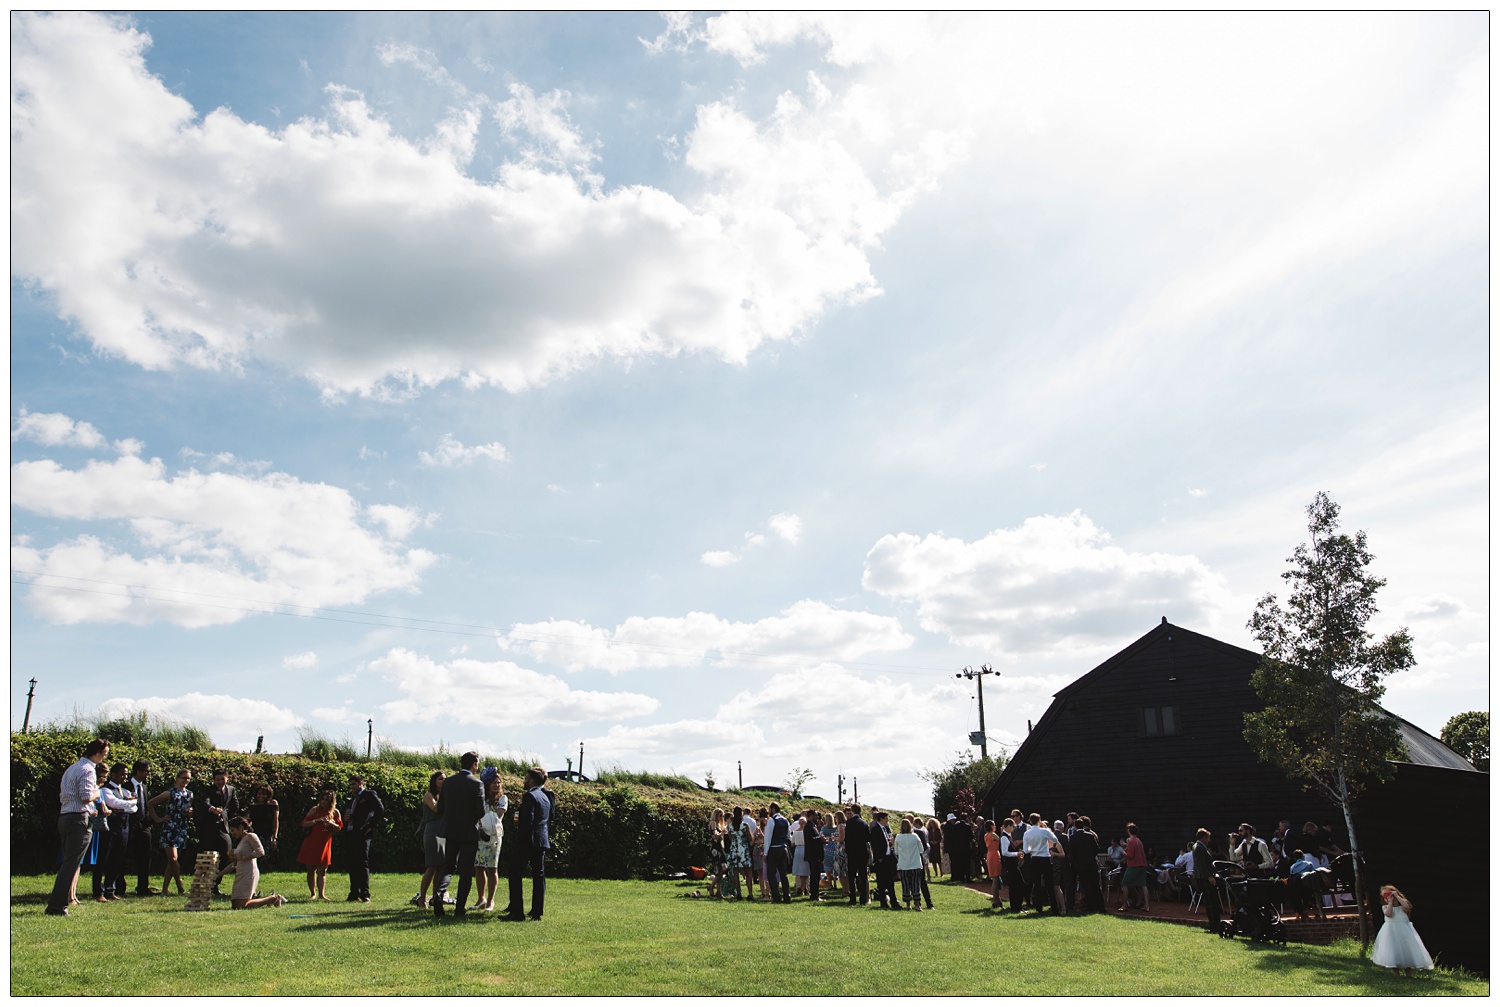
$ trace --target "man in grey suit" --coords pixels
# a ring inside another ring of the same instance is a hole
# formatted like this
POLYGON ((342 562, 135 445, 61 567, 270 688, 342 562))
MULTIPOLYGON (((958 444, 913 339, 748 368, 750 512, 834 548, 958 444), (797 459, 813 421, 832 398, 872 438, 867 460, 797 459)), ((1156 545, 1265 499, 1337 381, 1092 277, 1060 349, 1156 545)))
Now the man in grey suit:
POLYGON ((507 868, 510 901, 503 918, 514 921, 521 921, 523 904, 522 877, 529 862, 533 882, 530 920, 540 920, 543 915, 545 896, 545 855, 550 846, 550 826, 555 805, 555 795, 544 787, 548 775, 540 767, 532 767, 527 773, 523 786, 525 791, 516 820, 516 828, 510 844, 507 868))
POLYGON ((442 919, 445 915, 444 902, 451 876, 456 870, 459 875, 458 894, 454 918, 465 918, 468 897, 472 883, 478 840, 476 827, 485 814, 483 787, 473 772, 480 760, 476 752, 465 752, 460 759, 461 771, 445 780, 437 798, 436 813, 439 823, 437 834, 445 844, 445 860, 435 880, 433 905, 435 918, 442 919))

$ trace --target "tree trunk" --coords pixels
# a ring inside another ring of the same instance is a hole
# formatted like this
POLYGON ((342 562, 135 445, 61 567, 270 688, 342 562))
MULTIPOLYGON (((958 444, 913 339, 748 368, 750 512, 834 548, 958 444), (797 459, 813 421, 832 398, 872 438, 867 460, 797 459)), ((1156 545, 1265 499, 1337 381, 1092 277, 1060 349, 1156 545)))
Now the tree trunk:
POLYGON ((1366 888, 1362 855, 1354 826, 1351 803, 1344 785, 1344 772, 1341 764, 1338 773, 1341 790, 1340 806, 1344 816, 1349 836, 1354 869, 1355 885, 1354 897, 1358 916, 1358 928, 1362 958, 1367 954, 1371 937, 1365 895, 1366 888))

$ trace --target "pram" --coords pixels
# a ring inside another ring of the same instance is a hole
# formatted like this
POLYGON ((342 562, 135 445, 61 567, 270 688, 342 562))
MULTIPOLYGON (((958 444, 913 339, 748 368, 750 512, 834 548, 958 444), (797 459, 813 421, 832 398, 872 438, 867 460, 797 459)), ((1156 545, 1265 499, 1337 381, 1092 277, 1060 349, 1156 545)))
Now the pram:
POLYGON ((1221 922, 1220 937, 1229 939, 1242 934, 1255 942, 1279 943, 1284 947, 1287 943, 1287 931, 1277 907, 1287 900, 1285 879, 1270 879, 1250 878, 1239 865, 1225 861, 1214 861, 1214 867, 1220 879, 1221 895, 1228 893, 1225 905, 1231 907, 1228 917, 1221 922))

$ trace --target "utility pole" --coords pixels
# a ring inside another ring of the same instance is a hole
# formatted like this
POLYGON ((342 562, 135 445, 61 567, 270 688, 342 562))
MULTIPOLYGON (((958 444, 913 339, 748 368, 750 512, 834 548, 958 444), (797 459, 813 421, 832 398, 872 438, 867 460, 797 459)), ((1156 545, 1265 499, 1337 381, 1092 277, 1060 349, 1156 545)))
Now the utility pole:
POLYGON ((857 776, 852 779, 853 785, 853 803, 859 803, 859 799, 857 781, 857 776))
POLYGON ((743 791, 743 777, 742 760, 737 760, 738 788, 743 791))
POLYGON ((578 771, 581 780, 583 774, 584 764, 584 744, 581 740, 579 746, 578 771))
POLYGON ((567 757, 566 760, 568 770, 570 777, 572 774, 572 767, 573 761, 571 757, 567 757))
POLYGON ((256 743, 255 754, 263 754, 264 739, 264 735, 259 735, 256 743))
POLYGON ((367 719, 367 760, 371 758, 373 743, 373 719, 367 719))
POLYGON ((844 784, 844 777, 842 773, 839 773, 837 779, 838 804, 842 806, 844 802, 843 800, 844 784))
POLYGON ((34 678, 30 678, 30 688, 27 694, 27 701, 25 713, 23 721, 22 734, 27 733, 29 726, 29 719, 32 708, 35 688, 37 680, 34 678))
POLYGON ((977 671, 967 666, 960 672, 955 674, 955 677, 968 679, 977 682, 979 715, 979 742, 982 758, 987 759, 987 744, 983 690, 983 676, 1000 674, 986 664, 977 671))

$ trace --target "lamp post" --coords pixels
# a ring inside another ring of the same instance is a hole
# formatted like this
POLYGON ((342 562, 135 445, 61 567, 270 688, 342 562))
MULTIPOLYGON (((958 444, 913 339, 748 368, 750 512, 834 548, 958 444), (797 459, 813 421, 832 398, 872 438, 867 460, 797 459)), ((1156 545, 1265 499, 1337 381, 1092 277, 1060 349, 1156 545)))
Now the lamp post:
POLYGON ((737 760, 738 788, 743 791, 743 777, 742 760, 737 760))
POLYGON ((584 744, 581 740, 579 746, 578 768, 578 772, 581 780, 583 774, 584 762, 584 744))
POLYGON ((29 726, 29 719, 32 708, 35 688, 37 680, 34 677, 30 679, 30 688, 27 694, 27 701, 25 713, 23 720, 22 733, 27 733, 29 726))
POLYGON ((983 690, 983 677, 987 675, 999 675, 989 665, 984 665, 977 671, 967 666, 960 672, 955 674, 955 677, 968 679, 977 682, 979 715, 979 741, 982 759, 987 759, 987 744, 983 690))
POLYGON ((371 758, 373 743, 373 719, 367 719, 367 760, 371 758))

